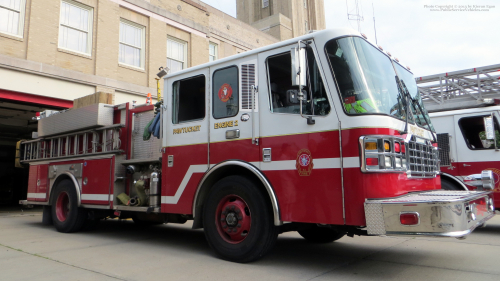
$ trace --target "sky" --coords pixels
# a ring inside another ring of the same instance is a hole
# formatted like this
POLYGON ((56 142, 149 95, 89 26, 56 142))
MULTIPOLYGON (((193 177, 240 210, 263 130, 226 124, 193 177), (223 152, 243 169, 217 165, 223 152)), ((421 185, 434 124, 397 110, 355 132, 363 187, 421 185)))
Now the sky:
MULTIPOLYGON (((403 65, 409 66, 416 77, 496 64, 500 64, 500 0, 494 0, 379 0, 325 0, 326 28, 348 27, 358 29, 358 21, 348 20, 347 14, 356 14, 356 2, 358 2, 359 13, 364 19, 360 24, 360 31, 368 36, 369 40, 375 42, 375 36, 373 19, 375 15, 375 24, 378 44, 400 60, 403 65), (444 11, 438 8, 436 12, 427 5, 442 6, 451 5, 452 9, 466 7, 483 6, 488 11, 450 10, 444 11)), ((236 16, 236 0, 202 0, 206 3, 232 16, 236 16)))

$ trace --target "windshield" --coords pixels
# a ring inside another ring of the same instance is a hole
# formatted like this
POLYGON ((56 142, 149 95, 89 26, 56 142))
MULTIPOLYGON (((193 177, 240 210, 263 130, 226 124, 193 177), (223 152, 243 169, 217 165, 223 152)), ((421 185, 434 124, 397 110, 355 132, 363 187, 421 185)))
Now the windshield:
POLYGON ((412 100, 411 103, 413 104, 412 108, 415 113, 415 120, 417 124, 423 127, 427 128, 427 121, 429 121, 430 125, 432 131, 434 131, 434 127, 430 122, 430 118, 427 111, 424 106, 423 102, 414 77, 412 73, 397 63, 394 63, 398 75, 403 82, 405 87, 407 88, 412 100))
MULTIPOLYGON (((402 120, 406 118, 406 99, 404 90, 398 84, 398 78, 391 59, 380 51, 359 37, 347 37, 329 41, 325 47, 328 58, 339 88, 344 108, 347 114, 386 114, 402 120)), ((404 76, 399 76, 406 86, 411 95, 410 106, 409 122, 418 124, 428 129, 423 115, 417 105, 421 106, 423 111, 427 114, 420 99, 415 82, 411 73, 407 71, 399 71, 404 76), (419 102, 411 102, 414 100, 419 102)))

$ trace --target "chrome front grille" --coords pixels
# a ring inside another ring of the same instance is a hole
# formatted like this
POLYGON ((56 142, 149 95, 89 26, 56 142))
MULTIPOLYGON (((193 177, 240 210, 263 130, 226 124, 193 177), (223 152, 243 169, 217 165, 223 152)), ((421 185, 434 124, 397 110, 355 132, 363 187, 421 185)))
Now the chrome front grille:
POLYGON ((439 171, 439 160, 438 149, 432 145, 430 141, 422 139, 412 136, 410 140, 406 142, 407 159, 407 163, 411 178, 412 177, 431 178, 436 177, 439 171))

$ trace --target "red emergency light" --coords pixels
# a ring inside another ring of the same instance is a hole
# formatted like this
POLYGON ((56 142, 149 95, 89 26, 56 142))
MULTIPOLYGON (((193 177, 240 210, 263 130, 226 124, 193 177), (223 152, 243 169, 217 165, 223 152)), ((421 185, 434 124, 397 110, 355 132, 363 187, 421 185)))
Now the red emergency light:
POLYGON ((369 166, 378 166, 379 162, 378 163, 378 158, 366 158, 366 165, 369 166))
POLYGON ((419 214, 416 212, 408 212, 406 213, 400 213, 400 223, 403 225, 410 225, 408 226, 414 225, 418 225, 419 223, 419 214))

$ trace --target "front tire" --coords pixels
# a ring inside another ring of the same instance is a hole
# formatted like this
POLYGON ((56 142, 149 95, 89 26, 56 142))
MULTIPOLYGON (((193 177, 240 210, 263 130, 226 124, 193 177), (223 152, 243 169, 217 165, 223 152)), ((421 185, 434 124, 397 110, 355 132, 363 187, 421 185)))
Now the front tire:
POLYGON ((272 209, 268 199, 255 183, 245 177, 239 176, 229 176, 218 181, 213 187, 209 194, 204 206, 203 219, 206 239, 213 250, 222 258, 228 260, 242 263, 254 261, 264 256, 274 245, 276 241, 278 233, 278 227, 274 226, 272 209))
POLYGON ((297 231, 302 237, 311 242, 316 243, 330 243, 337 240, 341 238, 345 235, 345 232, 340 231, 330 228, 324 227, 320 227, 316 225, 315 225, 310 228, 302 230, 297 231))
POLYGON ((77 194, 74 186, 72 180, 65 179, 60 182, 55 189, 54 192, 52 204, 52 217, 53 223, 57 231, 65 233, 75 232, 81 230, 87 218, 87 210, 78 207, 77 194))

